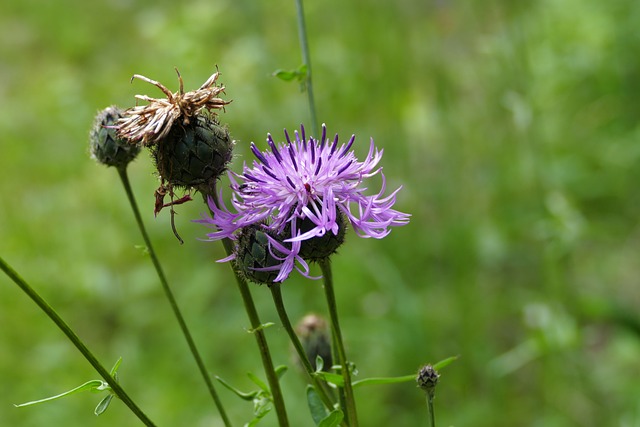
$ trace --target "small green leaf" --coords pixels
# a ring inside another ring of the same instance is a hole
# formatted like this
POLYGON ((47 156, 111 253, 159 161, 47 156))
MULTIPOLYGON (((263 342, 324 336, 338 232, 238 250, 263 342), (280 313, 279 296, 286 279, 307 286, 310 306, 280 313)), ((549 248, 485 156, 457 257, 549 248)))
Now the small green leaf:
POLYGON ((461 356, 453 356, 446 359, 442 360, 437 363, 433 365, 434 370, 439 370, 447 366, 459 358, 461 356))
POLYGON ((274 325, 274 323, 272 322, 268 322, 263 324, 262 324, 257 327, 253 329, 247 329, 247 332, 250 333, 254 333, 257 331, 265 329, 274 325))
POLYGON ((318 424, 318 427, 336 427, 343 421, 344 415, 342 411, 338 409, 335 409, 325 418, 318 424))
POLYGON ((313 421, 317 427, 329 414, 329 413, 314 387, 310 385, 308 385, 306 390, 307 394, 307 401, 313 421))
POLYGON ((111 369, 110 374, 115 379, 117 379, 117 372, 122 361, 122 357, 119 357, 119 358, 111 369))
POLYGON ((246 393, 239 390, 232 386, 221 378, 217 376, 216 375, 216 379, 225 387, 237 395, 237 396, 246 401, 251 401, 261 392, 257 391, 254 391, 246 393))
POLYGON ((340 375, 332 373, 326 372, 315 372, 317 373, 313 374, 322 379, 326 382, 334 385, 339 387, 343 387, 344 385, 344 378, 340 375))
POLYGON ((288 369, 289 368, 285 365, 279 365, 279 366, 275 368, 275 372, 279 380, 280 379, 281 379, 287 371, 288 369))
POLYGON ((109 394, 102 399, 97 406, 94 411, 95 415, 98 416, 105 412, 114 396, 113 394, 109 394))
POLYGON ((270 391, 267 385, 254 374, 250 372, 246 374, 248 375, 248 376, 251 380, 253 382, 264 391, 268 393, 270 392, 270 391))
POLYGON ((324 359, 319 355, 317 355, 316 358, 316 372, 320 372, 323 370, 324 364, 324 359))
POLYGON ((100 380, 91 380, 73 389, 57 395, 34 401, 32 401, 20 404, 14 404, 15 407, 21 407, 33 405, 46 402, 51 401, 71 395, 79 392, 88 390, 92 391, 99 390, 99 388, 103 386, 104 382, 100 380))
POLYGON ((287 70, 279 69, 275 71, 274 71, 272 75, 284 81, 290 81, 296 78, 297 74, 295 70, 287 70))
POLYGON ((308 68, 305 64, 301 64, 297 69, 289 70, 279 69, 273 72, 272 75, 284 81, 291 81, 296 80, 299 82, 304 82, 307 77, 307 72, 308 68))

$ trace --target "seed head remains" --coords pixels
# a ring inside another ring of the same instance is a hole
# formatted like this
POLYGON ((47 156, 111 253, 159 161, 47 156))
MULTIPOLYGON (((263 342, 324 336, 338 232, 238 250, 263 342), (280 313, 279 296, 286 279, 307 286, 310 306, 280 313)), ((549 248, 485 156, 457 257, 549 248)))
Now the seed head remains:
POLYGON ((176 120, 182 119, 183 126, 189 124, 191 119, 204 110, 210 111, 223 108, 232 101, 225 101, 217 96, 224 91, 225 87, 215 85, 220 74, 217 70, 199 89, 185 93, 183 87, 183 79, 176 68, 179 82, 179 92, 173 93, 159 82, 137 74, 132 77, 131 81, 138 79, 145 81, 159 88, 168 97, 164 99, 151 98, 145 95, 135 95, 136 99, 148 102, 145 106, 136 106, 125 110, 123 117, 118 120, 117 129, 117 136, 131 143, 146 146, 154 145, 168 134, 176 120))

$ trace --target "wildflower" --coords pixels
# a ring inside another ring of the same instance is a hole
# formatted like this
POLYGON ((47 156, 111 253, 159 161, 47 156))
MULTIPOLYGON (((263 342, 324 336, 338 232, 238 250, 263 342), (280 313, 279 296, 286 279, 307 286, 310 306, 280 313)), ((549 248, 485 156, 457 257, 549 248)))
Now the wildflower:
POLYGON ((428 364, 420 369, 416 378, 417 383, 419 388, 420 388, 424 391, 432 398, 435 393, 435 388, 438 383, 440 375, 433 367, 432 365, 428 364))
POLYGON ((115 106, 111 106, 102 110, 97 114, 90 133, 90 149, 91 157, 97 161, 108 166, 125 167, 138 155, 140 148, 136 146, 128 144, 123 140, 117 137, 115 129, 112 128, 123 114, 122 110, 115 106))
POLYGON ((400 226, 408 223, 410 215, 392 209, 401 186, 385 198, 386 181, 378 164, 384 151, 376 149, 372 138, 369 151, 364 161, 360 162, 350 150, 356 135, 351 137, 347 144, 338 145, 338 134, 331 142, 326 136, 326 126, 323 125, 321 139, 310 138, 306 140, 304 126, 292 142, 285 129, 286 143, 276 144, 269 133, 267 140, 270 150, 262 152, 252 143, 251 149, 256 158, 251 167, 245 163, 242 174, 229 174, 233 191, 231 202, 237 213, 232 213, 224 204, 220 196, 217 201, 210 198, 209 203, 213 216, 199 221, 216 227, 218 231, 208 234, 210 240, 226 238, 237 240, 238 231, 245 227, 257 224, 271 232, 267 234, 271 254, 275 248, 283 260, 276 282, 284 280, 295 267, 301 264, 303 273, 308 273, 308 265, 299 261, 306 260, 313 261, 328 257, 342 243, 345 229, 348 223, 360 237, 381 239, 390 233, 390 226, 400 226), (364 180, 379 174, 383 182, 380 191, 373 195, 365 195, 364 180), (326 239, 319 245, 319 239, 326 239))

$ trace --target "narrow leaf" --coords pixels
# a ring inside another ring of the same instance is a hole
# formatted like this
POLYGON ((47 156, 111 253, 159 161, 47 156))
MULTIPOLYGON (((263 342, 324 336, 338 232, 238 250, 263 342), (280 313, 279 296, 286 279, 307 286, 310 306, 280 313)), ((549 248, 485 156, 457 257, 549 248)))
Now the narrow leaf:
POLYGON ((279 69, 272 73, 273 76, 278 78, 284 81, 290 81, 296 78, 296 73, 295 71, 279 69))
POLYGON ((50 401, 65 397, 82 391, 98 389, 104 382, 100 380, 91 380, 73 389, 57 395, 34 401, 32 401, 20 404, 14 404, 15 407, 21 407, 33 405, 50 401))
POLYGON ((326 372, 318 372, 314 374, 326 382, 334 385, 339 387, 343 387, 344 385, 344 378, 340 375, 332 373, 326 372))
POLYGON ((117 372, 122 361, 122 357, 119 357, 119 358, 111 369, 110 374, 115 379, 117 375, 117 372))
POLYGON ((342 411, 338 409, 335 409, 325 418, 318 425, 318 427, 336 427, 343 421, 344 415, 342 411))
POLYGON ((284 365, 279 365, 279 366, 275 368, 275 372, 279 380, 280 379, 281 379, 287 371, 288 369, 288 367, 284 365))
POLYGON ((222 385, 242 399, 246 401, 252 401, 259 393, 260 392, 256 391, 246 393, 239 390, 232 386, 221 378, 217 376, 216 377, 216 378, 222 385))
POLYGON ((314 387, 310 385, 308 385, 306 390, 307 394, 307 401, 313 421, 317 427, 329 414, 329 413, 314 387))
POLYGON ((364 385, 381 384, 386 384, 408 382, 417 380, 415 374, 408 375, 399 377, 379 377, 367 378, 353 382, 353 388, 364 385))
POLYGON ((109 406, 114 395, 113 394, 109 394, 102 399, 97 406, 94 411, 95 415, 98 416, 105 412, 109 406))
POLYGON ((248 374, 247 372, 248 377, 259 387, 264 391, 268 393, 270 393, 270 391, 267 385, 255 375, 253 373, 249 372, 248 374))
POLYGON ((257 327, 253 329, 248 329, 247 332, 250 333, 254 333, 257 331, 265 329, 274 325, 274 323, 272 322, 268 322, 263 324, 262 324, 257 327))
POLYGON ((434 370, 439 370, 447 366, 459 358, 461 356, 452 356, 437 363, 433 365, 434 370))

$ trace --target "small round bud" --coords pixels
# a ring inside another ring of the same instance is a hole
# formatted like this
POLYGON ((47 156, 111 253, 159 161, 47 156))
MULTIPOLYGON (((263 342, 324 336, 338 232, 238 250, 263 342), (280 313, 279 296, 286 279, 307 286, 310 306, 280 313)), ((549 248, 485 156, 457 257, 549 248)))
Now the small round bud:
POLYGON ((130 163, 138 154, 141 148, 136 145, 130 144, 116 136, 116 130, 114 127, 123 113, 118 107, 111 106, 104 109, 97 114, 90 133, 90 149, 91 157, 97 161, 108 166, 124 167, 130 163))
POLYGON ((231 160, 233 143, 227 130, 212 119, 202 114, 192 118, 188 124, 175 123, 167 135, 153 146, 153 154, 160 177, 171 186, 193 188, 207 192, 224 171, 231 160))
POLYGON ((271 231, 266 230, 259 225, 252 225, 243 228, 240 233, 237 244, 235 261, 238 268, 247 279, 259 284, 263 284, 272 285, 279 273, 279 267, 269 271, 259 270, 260 269, 272 267, 278 267, 282 264, 282 260, 277 259, 271 252, 267 235, 275 238, 275 234, 271 231))
POLYGON ((299 322, 296 328, 296 332, 300 340, 309 361, 314 369, 316 369, 316 360, 319 355, 323 360, 323 370, 328 371, 332 365, 331 342, 328 330, 328 326, 326 320, 322 317, 315 314, 308 314, 299 322))
MULTIPOLYGON (((338 224, 338 233, 334 235, 332 231, 327 231, 322 237, 315 237, 302 241, 299 254, 306 261, 316 262, 327 258, 336 252, 339 247, 344 243, 347 226, 347 221, 342 213, 338 210, 336 220, 338 224)), ((309 219, 305 218, 301 223, 298 228, 302 234, 312 229, 317 226, 309 219)))
POLYGON ((438 382, 440 376, 436 370, 432 367, 433 366, 429 364, 421 368, 416 379, 419 387, 430 395, 432 396, 435 392, 435 388, 438 382))

